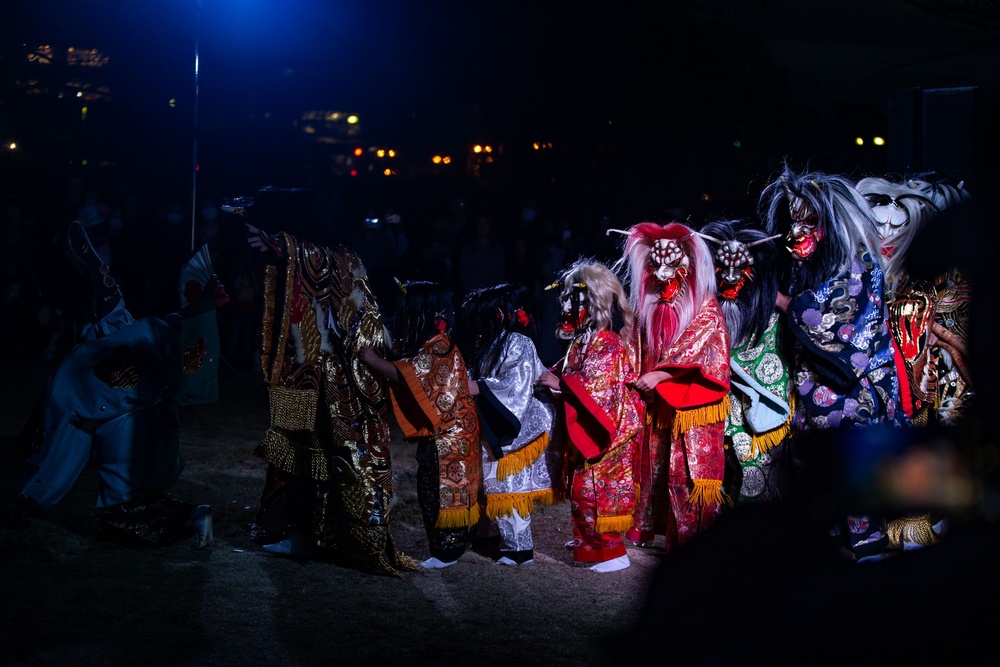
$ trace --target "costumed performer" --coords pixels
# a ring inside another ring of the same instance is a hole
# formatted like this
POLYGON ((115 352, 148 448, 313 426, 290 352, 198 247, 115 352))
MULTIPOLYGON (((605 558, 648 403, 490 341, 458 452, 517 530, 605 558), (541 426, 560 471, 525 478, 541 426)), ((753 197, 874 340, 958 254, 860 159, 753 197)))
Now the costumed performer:
MULTIPOLYGON (((788 253, 787 276, 779 283, 778 306, 787 312, 787 327, 794 339, 793 365, 796 400, 793 428, 800 431, 862 428, 880 425, 906 426, 910 423, 900 406, 900 391, 887 319, 883 274, 879 258, 880 244, 875 219, 867 202, 847 178, 818 172, 794 173, 787 165, 779 178, 765 188, 760 196, 761 214, 769 234, 785 234, 788 253)), ((857 561, 880 559, 887 545, 885 518, 863 502, 847 509, 846 518, 833 528, 831 535, 857 561)), ((837 460, 828 463, 847 468, 855 463, 846 459, 856 450, 868 448, 865 455, 873 454, 865 437, 855 433, 842 436, 837 460)))
MULTIPOLYGON (((187 303, 179 312, 162 319, 151 317, 135 319, 126 308, 119 289, 106 264, 95 251, 81 223, 73 221, 68 228, 67 243, 72 261, 89 275, 92 288, 93 320, 82 332, 83 340, 65 356, 51 377, 43 398, 34 450, 27 458, 18 510, 37 505, 49 509, 66 496, 90 460, 98 466, 99 490, 97 503, 102 530, 108 537, 131 545, 160 546, 194 534, 199 547, 209 546, 213 538, 211 507, 183 502, 167 495, 185 467, 180 452, 180 404, 191 402, 182 392, 187 378, 205 369, 211 375, 217 367, 217 347, 211 359, 205 337, 209 325, 215 330, 215 310, 229 299, 215 275, 199 274, 200 280, 186 286, 187 303)), ((204 249, 195 257, 203 260, 208 255, 204 249)))
POLYGON ((638 492, 634 524, 627 536, 638 545, 649 545, 657 534, 665 534, 668 553, 711 525, 728 500, 722 488, 725 468, 724 432, 729 408, 730 372, 730 335, 716 295, 715 271, 711 252, 704 239, 682 223, 673 222, 666 225, 644 222, 627 229, 623 256, 619 261, 625 268, 631 304, 637 315, 636 345, 640 359, 637 386, 646 401, 646 420, 635 463, 638 492))
POLYGON ((730 410, 725 429, 727 447, 731 447, 740 465, 740 479, 731 495, 735 495, 737 504, 774 501, 782 498, 786 473, 782 468, 786 442, 790 433, 792 391, 790 379, 790 366, 784 350, 781 312, 776 308, 777 286, 777 250, 772 237, 746 223, 735 221, 712 221, 702 227, 700 232, 714 248, 719 303, 725 316, 732 343, 730 358, 731 381, 730 410))
MULTIPOLYGON (((889 309, 889 326, 896 349, 903 407, 916 427, 931 429, 940 426, 955 426, 962 422, 973 398, 973 388, 968 359, 968 341, 971 288, 960 270, 953 265, 940 275, 913 276, 907 266, 909 250, 916 236, 940 213, 970 198, 963 182, 954 183, 934 174, 922 174, 900 181, 871 177, 860 180, 856 187, 869 203, 876 218, 886 276, 886 290, 889 309)), ((890 548, 909 550, 937 543, 947 529, 947 519, 943 512, 915 511, 893 519, 888 524, 890 548)))
POLYGON ((454 311, 451 291, 438 283, 422 281, 399 284, 402 293, 396 309, 395 354, 401 358, 395 361, 388 360, 372 347, 362 348, 362 361, 381 375, 388 378, 394 414, 405 439, 416 442, 418 498, 428 538, 431 556, 420 564, 426 569, 440 569, 454 565, 467 548, 480 518, 479 496, 481 485, 479 424, 465 360, 452 338, 454 311))
POLYGON ((303 558, 331 558, 366 571, 398 576, 416 564, 396 550, 390 531, 393 476, 390 456, 389 405, 384 379, 362 363, 358 353, 363 346, 384 350, 387 338, 377 302, 370 289, 365 268, 357 255, 342 245, 318 246, 314 240, 330 237, 336 232, 320 197, 309 190, 264 188, 249 201, 231 202, 223 210, 248 216, 248 242, 266 260, 261 365, 270 401, 270 424, 255 453, 268 462, 266 480, 251 538, 272 554, 303 558), (284 230, 272 235, 263 228, 284 230))
POLYGON ((553 287, 559 287, 562 321, 555 336, 570 341, 566 355, 552 372, 543 373, 538 382, 562 399, 562 429, 570 446, 566 447, 569 492, 574 539, 569 543, 576 561, 592 564, 590 570, 601 573, 619 571, 630 566, 623 534, 632 526, 636 492, 633 476, 633 455, 642 426, 642 403, 633 386, 636 378, 632 352, 628 345, 633 325, 633 313, 618 277, 602 263, 583 258, 565 269, 553 287))
POLYGON ((491 522, 489 532, 500 536, 498 563, 508 566, 532 562, 534 545, 531 529, 531 517, 537 504, 552 504, 561 498, 561 455, 550 440, 555 414, 551 394, 535 385, 547 368, 538 357, 535 342, 535 320, 529 292, 524 286, 505 283, 472 291, 462 304, 462 334, 470 342, 463 348, 469 351, 470 391, 475 396, 480 428, 481 456, 487 517, 491 522))

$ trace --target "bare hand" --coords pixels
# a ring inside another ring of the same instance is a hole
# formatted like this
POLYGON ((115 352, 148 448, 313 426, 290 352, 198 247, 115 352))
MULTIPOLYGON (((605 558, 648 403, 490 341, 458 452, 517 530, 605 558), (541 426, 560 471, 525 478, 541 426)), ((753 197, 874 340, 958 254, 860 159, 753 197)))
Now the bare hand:
POLYGON ((672 376, 667 371, 651 371, 640 376, 635 385, 638 390, 642 392, 650 391, 662 382, 669 380, 672 376))
POLYGON ((543 372, 539 377, 536 383, 547 388, 558 391, 560 388, 560 380, 557 376, 550 372, 543 372))
POLYGON ((378 362, 382 360, 382 358, 372 346, 362 346, 359 351, 359 357, 363 363, 370 367, 375 367, 378 362))
POLYGON ((790 303, 791 299, 788 295, 778 292, 776 298, 776 307, 780 309, 781 311, 786 312, 790 303))
POLYGON ((249 223, 245 223, 248 233, 248 243, 252 248, 257 249, 261 252, 277 252, 277 247, 268 234, 262 230, 249 223))

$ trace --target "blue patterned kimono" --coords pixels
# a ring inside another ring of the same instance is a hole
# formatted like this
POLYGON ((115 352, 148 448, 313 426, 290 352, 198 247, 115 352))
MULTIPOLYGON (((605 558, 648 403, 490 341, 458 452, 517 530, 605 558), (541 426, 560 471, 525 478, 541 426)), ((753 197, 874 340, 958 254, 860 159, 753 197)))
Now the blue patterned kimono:
POLYGON ((886 305, 883 298, 883 276, 881 267, 867 250, 860 248, 849 269, 814 289, 808 289, 794 296, 788 308, 789 327, 795 339, 795 360, 794 385, 799 396, 794 426, 801 430, 864 426, 884 423, 907 425, 908 421, 900 406, 899 384, 894 364, 892 342, 887 323, 886 305))
POLYGON ((883 293, 883 274, 880 265, 866 249, 860 247, 849 269, 813 289, 804 290, 793 298, 788 308, 789 328, 795 340, 794 384, 798 395, 793 426, 797 430, 849 429, 854 432, 847 438, 835 436, 836 455, 824 462, 835 467, 828 471, 851 507, 847 514, 831 532, 831 536, 843 541, 858 561, 880 558, 888 543, 884 516, 869 513, 865 504, 858 505, 855 495, 869 487, 880 453, 878 442, 882 440, 870 427, 877 426, 906 426, 910 423, 901 406, 899 385, 883 293))

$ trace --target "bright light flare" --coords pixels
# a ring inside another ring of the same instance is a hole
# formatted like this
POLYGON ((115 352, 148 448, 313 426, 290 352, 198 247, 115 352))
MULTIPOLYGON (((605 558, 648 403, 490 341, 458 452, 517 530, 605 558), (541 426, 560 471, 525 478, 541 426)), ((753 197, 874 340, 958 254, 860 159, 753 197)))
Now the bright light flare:
POLYGON ((359 120, 358 116, 353 114, 348 116, 346 120, 348 124, 356 124, 360 121, 359 120))
POLYGON ((885 139, 879 136, 877 136, 873 138, 873 143, 877 146, 883 146, 885 143, 885 139))

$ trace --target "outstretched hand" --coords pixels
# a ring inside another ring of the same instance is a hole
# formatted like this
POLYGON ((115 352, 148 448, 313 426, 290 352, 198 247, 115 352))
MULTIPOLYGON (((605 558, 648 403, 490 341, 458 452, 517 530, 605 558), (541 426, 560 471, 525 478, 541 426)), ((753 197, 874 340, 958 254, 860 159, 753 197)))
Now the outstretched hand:
POLYGON ((245 223, 248 233, 248 242, 251 247, 258 250, 263 253, 266 252, 277 252, 277 246, 268 234, 262 230, 249 223, 245 223))

